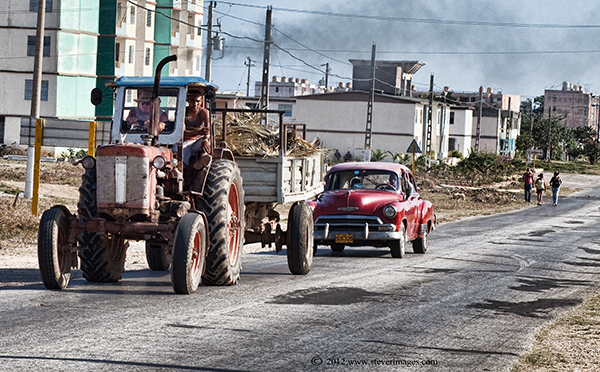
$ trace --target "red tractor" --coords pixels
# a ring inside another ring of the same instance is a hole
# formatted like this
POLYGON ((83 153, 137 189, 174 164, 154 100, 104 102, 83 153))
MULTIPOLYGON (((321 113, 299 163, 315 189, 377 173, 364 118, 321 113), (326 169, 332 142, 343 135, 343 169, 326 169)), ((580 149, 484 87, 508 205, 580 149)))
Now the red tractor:
MULTIPOLYGON (((171 55, 160 62, 154 78, 122 77, 110 85, 117 92, 110 144, 99 146, 95 157, 89 156, 80 161, 85 170, 81 187, 77 213, 73 214, 64 206, 55 206, 43 213, 40 223, 38 242, 39 265, 44 285, 50 289, 65 289, 69 282, 71 269, 80 266, 85 279, 91 282, 116 282, 123 274, 128 240, 145 240, 148 266, 154 270, 167 270, 171 265, 173 289, 178 293, 193 293, 201 282, 208 285, 233 285, 239 280, 245 227, 244 194, 240 170, 231 152, 224 143, 215 144, 214 133, 210 136, 212 153, 194 153, 193 143, 184 142, 184 119, 188 94, 204 97, 208 101, 214 98, 216 86, 198 77, 160 77, 161 67, 177 58, 171 55), (148 95, 149 114, 146 121, 138 111, 139 123, 132 125, 132 111, 143 110, 139 101, 148 95)), ((99 104, 103 93, 97 88, 92 93, 92 103, 99 104)))

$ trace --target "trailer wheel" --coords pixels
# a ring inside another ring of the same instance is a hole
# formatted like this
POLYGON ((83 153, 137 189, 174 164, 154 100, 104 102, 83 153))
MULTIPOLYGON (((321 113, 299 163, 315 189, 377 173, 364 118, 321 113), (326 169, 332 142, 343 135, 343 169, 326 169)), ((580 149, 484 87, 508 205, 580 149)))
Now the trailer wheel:
POLYGON ((295 275, 304 275, 308 274, 311 268, 314 252, 313 213, 309 205, 305 202, 294 204, 290 210, 288 219, 287 244, 287 252, 288 266, 291 273, 295 275))
POLYGON ((204 189, 204 203, 200 203, 209 223, 208 227, 210 244, 206 261, 206 269, 202 278, 205 285, 234 285, 239 279, 241 268, 241 260, 245 227, 244 201, 241 174, 236 162, 226 159, 217 159, 212 163, 204 189))
POLYGON ((406 242, 406 229, 404 225, 405 224, 401 224, 401 238, 398 240, 391 241, 389 244, 391 250, 391 254, 393 258, 402 258, 405 256, 406 242))
POLYGON ((201 280, 202 274, 205 269, 208 232, 204 214, 188 213, 180 221, 176 230, 173 248, 173 264, 171 276, 174 292, 182 294, 190 294, 195 292, 201 280))
POLYGON ((62 209, 52 208, 44 212, 40 221, 38 235, 38 259, 42 280, 46 288, 51 289, 65 289, 69 283, 72 261, 71 246, 67 243, 67 239, 69 231, 69 223, 66 214, 62 209))
MULTIPOLYGON (((83 273, 83 277, 90 282, 114 282, 119 280, 124 272, 125 256, 128 245, 120 234, 83 233, 77 237, 79 245, 83 249, 78 253, 81 260, 81 269, 83 273)), ((82 176, 82 184, 79 189, 80 195, 78 206, 78 214, 80 222, 85 222, 97 216, 97 205, 96 192, 97 182, 96 167, 86 171, 82 176)))
POLYGON ((170 266, 172 262, 173 258, 173 248, 169 244, 151 243, 147 241, 145 247, 146 256, 149 268, 154 271, 163 271, 167 270, 170 266))

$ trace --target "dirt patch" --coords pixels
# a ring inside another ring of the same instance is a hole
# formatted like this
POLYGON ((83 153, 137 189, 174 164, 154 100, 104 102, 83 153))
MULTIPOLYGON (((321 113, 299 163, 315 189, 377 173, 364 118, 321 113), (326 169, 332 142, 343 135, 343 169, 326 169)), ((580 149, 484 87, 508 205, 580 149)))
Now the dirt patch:
POLYGON ((512 372, 580 371, 598 371, 600 364, 600 291, 587 299, 572 311, 558 320, 552 325, 539 332, 536 336, 536 341, 532 350, 521 357, 517 365, 513 368, 512 372))

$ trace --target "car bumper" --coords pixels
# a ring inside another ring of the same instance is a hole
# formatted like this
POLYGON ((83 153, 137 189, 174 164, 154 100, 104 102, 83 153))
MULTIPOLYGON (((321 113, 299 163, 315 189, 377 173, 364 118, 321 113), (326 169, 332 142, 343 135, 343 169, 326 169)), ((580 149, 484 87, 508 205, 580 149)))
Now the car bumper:
POLYGON ((353 242, 360 241, 383 241, 398 240, 402 238, 402 234, 394 224, 384 224, 379 218, 370 216, 324 216, 317 219, 314 225, 314 240, 321 242, 336 242, 336 237, 345 236, 352 236, 353 242))

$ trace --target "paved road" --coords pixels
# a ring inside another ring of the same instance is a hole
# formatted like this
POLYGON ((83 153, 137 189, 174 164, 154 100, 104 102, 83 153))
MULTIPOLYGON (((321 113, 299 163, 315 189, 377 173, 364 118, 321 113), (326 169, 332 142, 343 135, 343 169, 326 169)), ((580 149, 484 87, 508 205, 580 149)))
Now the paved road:
POLYGON ((431 235, 429 251, 424 256, 410 253, 402 260, 392 259, 387 251, 368 248, 347 249, 345 256, 335 256, 322 246, 307 277, 289 276, 285 256, 272 253, 246 254, 241 283, 232 287, 202 287, 192 296, 173 295, 168 274, 143 270, 127 272, 119 284, 92 285, 77 275, 65 292, 44 291, 36 270, 0 270, 0 370, 89 371, 152 371, 185 370, 208 371, 384 371, 391 370, 450 371, 507 371, 532 344, 534 334, 598 288, 600 268, 600 190, 563 198, 557 208, 547 204, 518 212, 443 224, 431 235))

